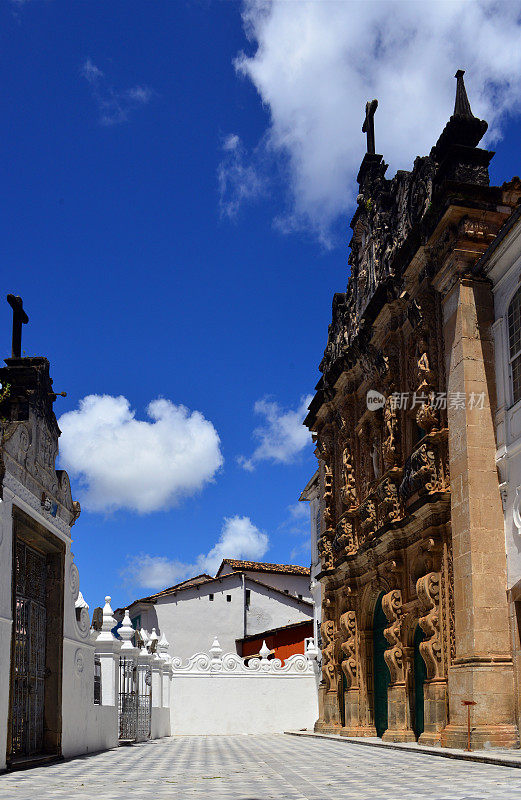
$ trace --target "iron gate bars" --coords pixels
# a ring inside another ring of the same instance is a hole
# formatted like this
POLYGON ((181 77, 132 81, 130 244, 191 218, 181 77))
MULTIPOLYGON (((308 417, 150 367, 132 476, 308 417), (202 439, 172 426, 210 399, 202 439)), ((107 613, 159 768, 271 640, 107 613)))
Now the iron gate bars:
POLYGON ((44 555, 31 548, 21 541, 17 539, 15 557, 15 587, 12 720, 11 735, 11 757, 34 755, 41 752, 43 748, 44 699, 46 649, 46 559, 44 555))

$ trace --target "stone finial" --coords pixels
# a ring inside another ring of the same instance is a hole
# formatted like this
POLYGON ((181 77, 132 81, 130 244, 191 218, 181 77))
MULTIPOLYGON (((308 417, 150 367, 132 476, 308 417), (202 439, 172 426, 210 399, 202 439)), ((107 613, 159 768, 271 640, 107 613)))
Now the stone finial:
POLYGON ((316 647, 313 636, 306 640, 306 648, 305 653, 308 658, 312 660, 316 660, 318 658, 319 654, 318 648, 316 647))
POLYGON ((454 111, 454 115, 469 118, 473 118, 473 116, 469 100, 467 95, 463 77, 465 72, 465 70, 458 69, 454 77, 457 79, 457 84, 454 111))
POLYGON ((169 658, 168 653, 169 643, 166 638, 164 631, 163 630, 161 637, 158 642, 157 649, 160 655, 163 660, 167 660, 169 658))
POLYGON ((263 639, 263 644, 259 652, 262 661, 266 661, 268 660, 268 656, 271 654, 271 650, 267 647, 266 643, 263 639))
POLYGON ((148 644, 150 652, 156 652, 157 648, 157 644, 159 640, 155 627, 154 627, 150 635, 148 644))
POLYGON ((131 641, 135 633, 135 629, 132 627, 128 609, 125 609, 125 614, 121 626, 118 630, 118 634, 123 641, 121 648, 122 651, 133 650, 135 649, 131 641))
POLYGON ((102 628, 101 628, 103 632, 110 632, 116 624, 116 620, 113 616, 113 612, 110 604, 111 602, 111 597, 106 595, 105 600, 105 604, 103 608, 103 617, 102 628))
POLYGON ((216 636, 214 640, 209 652, 212 657, 212 663, 220 662, 223 652, 221 647, 216 636))
POLYGON ((76 609, 80 609, 84 608, 88 611, 89 610, 89 606, 85 600, 83 596, 81 591, 79 591, 78 596, 75 602, 75 607, 76 609))
POLYGON ((476 148, 488 127, 487 121, 477 118, 473 115, 466 91, 463 78, 464 70, 459 69, 455 75, 457 82, 454 112, 447 123, 435 146, 435 152, 438 158, 444 156, 450 147, 456 145, 472 148, 476 148))
POLYGON ((142 627, 139 631, 139 636, 144 647, 146 647, 149 641, 149 635, 147 630, 142 627))

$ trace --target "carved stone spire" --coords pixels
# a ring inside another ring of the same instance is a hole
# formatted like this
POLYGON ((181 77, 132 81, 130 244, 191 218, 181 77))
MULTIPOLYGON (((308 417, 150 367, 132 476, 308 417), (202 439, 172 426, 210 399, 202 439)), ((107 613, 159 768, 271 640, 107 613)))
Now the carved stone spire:
POLYGON ((455 75, 457 82, 456 94, 454 110, 454 116, 458 116, 470 118, 473 118, 470 103, 466 91, 463 77, 465 72, 464 70, 458 69, 455 75))
POLYGON ((431 154, 438 163, 437 180, 448 179, 460 182, 485 185, 489 185, 488 165, 494 153, 477 147, 488 127, 488 123, 478 118, 473 115, 466 91, 463 78, 464 70, 459 69, 455 75, 457 82, 454 112, 445 126, 431 154))
POLYGON ((473 115, 466 91, 463 78, 464 70, 459 69, 455 75, 457 83, 454 111, 437 142, 435 149, 438 154, 442 154, 452 145, 460 145, 475 148, 487 130, 488 124, 485 120, 481 120, 473 115))

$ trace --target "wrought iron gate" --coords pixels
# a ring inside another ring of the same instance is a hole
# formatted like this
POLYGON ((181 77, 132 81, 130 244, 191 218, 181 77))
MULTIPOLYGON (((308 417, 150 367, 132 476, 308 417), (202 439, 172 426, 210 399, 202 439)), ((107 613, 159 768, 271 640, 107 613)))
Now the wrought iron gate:
POLYGON ((147 667, 138 671, 138 704, 137 727, 137 740, 140 741, 150 738, 151 728, 151 669, 148 664, 147 667))
POLYGON ((137 668, 135 659, 131 657, 120 657, 119 668, 119 741, 141 741, 150 737, 151 727, 151 669, 149 665, 137 668))
POLYGON ((137 670, 134 659, 129 657, 120 657, 119 666, 119 741, 135 741, 137 733, 137 670))
POLYGON ((12 713, 11 736, 11 757, 34 755, 42 751, 43 747, 44 698, 46 647, 46 557, 17 539, 15 549, 15 600, 14 619, 12 713))

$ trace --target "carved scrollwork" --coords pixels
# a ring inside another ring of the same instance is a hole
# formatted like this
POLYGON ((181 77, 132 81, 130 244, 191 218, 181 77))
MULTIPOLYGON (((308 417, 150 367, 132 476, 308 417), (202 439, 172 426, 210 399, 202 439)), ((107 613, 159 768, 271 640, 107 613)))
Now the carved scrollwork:
POLYGON ((440 600, 441 577, 439 572, 432 572, 418 579, 416 587, 421 610, 424 615, 420 617, 419 624, 427 639, 420 643, 420 652, 426 665, 428 678, 433 679, 441 676, 443 671, 442 660, 442 648, 440 632, 440 616, 439 612, 440 600))
POLYGON ((384 635, 391 647, 384 652, 384 658, 389 669, 391 677, 391 683, 395 683, 404 681, 403 647, 401 638, 402 633, 403 608, 401 591, 398 589, 393 589, 382 598, 382 608, 389 622, 391 623, 389 627, 384 630, 384 635))
POLYGON ((334 655, 335 645, 335 634, 336 632, 334 620, 327 620, 321 624, 322 654, 322 677, 327 691, 332 690, 336 690, 337 672, 334 655))
POLYGON ((349 610, 340 616, 340 628, 342 636, 344 640, 341 645, 341 649, 344 655, 344 659, 341 663, 342 670, 346 679, 346 688, 348 689, 357 683, 358 657, 357 626, 355 610, 349 610))

